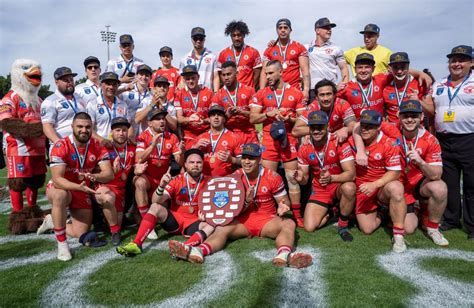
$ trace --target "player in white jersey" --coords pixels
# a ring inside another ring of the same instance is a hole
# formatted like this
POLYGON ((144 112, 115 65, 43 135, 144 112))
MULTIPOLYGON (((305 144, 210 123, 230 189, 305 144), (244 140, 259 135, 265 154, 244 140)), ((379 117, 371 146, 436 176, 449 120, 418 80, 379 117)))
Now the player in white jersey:
MULTIPOLYGON (((93 136, 107 147, 112 146, 111 141, 111 124, 113 119, 117 117, 126 117, 131 123, 128 113, 128 107, 126 103, 118 97, 116 96, 117 90, 120 84, 119 78, 117 74, 110 72, 106 72, 100 76, 101 86, 101 91, 99 96, 96 100, 90 101, 87 105, 87 113, 91 116, 94 128, 93 131, 93 136)), ((129 135, 133 135, 133 127, 130 127, 129 135)))
POLYGON ((83 83, 80 84, 75 87, 75 93, 76 93, 88 102, 91 100, 96 99, 100 94, 100 81, 99 79, 101 71, 100 62, 98 58, 93 56, 88 56, 84 61, 85 72, 88 79, 83 83))
POLYGON ((106 72, 112 72, 116 73, 119 77, 120 81, 124 87, 129 83, 133 81, 137 71, 137 67, 143 64, 143 60, 138 58, 133 55, 134 45, 134 40, 130 34, 121 35, 119 40, 120 44, 121 55, 115 59, 113 59, 108 62, 106 72))
POLYGON ((53 144, 63 137, 72 134, 72 120, 75 114, 86 110, 87 102, 83 97, 75 93, 74 78, 77 74, 72 72, 70 68, 66 67, 59 67, 54 73, 55 83, 57 87, 56 91, 45 99, 41 105, 41 119, 43 126, 43 130, 52 145, 53 144))
MULTIPOLYGON (((181 72, 184 67, 190 65, 196 65, 199 75, 199 86, 204 86, 216 92, 220 87, 220 78, 218 73, 217 56, 210 50, 204 47, 205 37, 206 37, 204 28, 196 27, 191 30, 191 36, 193 44, 193 49, 181 59, 179 68, 181 72)), ((180 86, 184 88, 184 80, 180 86)))

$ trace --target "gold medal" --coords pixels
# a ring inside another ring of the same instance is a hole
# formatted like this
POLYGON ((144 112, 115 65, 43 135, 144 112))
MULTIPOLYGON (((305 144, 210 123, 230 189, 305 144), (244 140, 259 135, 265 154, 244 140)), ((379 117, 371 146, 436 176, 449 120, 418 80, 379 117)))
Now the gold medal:
POLYGON ((124 171, 121 175, 121 178, 124 182, 127 178, 127 176, 125 172, 124 171))
POLYGON ((191 204, 189 207, 189 213, 193 214, 194 212, 194 208, 191 204))
POLYGON ((210 161, 210 163, 213 163, 211 164, 215 163, 215 157, 213 156, 211 156, 210 161))
POLYGON ((287 69, 288 66, 286 62, 285 61, 282 65, 283 69, 287 69))

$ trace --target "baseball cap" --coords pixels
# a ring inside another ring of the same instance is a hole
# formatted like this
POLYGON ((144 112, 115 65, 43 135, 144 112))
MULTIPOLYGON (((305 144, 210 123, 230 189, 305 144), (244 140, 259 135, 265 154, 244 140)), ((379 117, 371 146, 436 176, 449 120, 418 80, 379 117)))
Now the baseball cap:
POLYGON ((160 48, 159 53, 160 56, 161 54, 166 52, 171 54, 172 55, 173 55, 172 48, 171 48, 167 46, 162 46, 164 47, 160 48))
POLYGON ((134 43, 133 38, 130 34, 124 34, 120 36, 119 40, 120 44, 132 44, 134 43))
POLYGON ((129 128, 131 126, 128 120, 124 117, 117 117, 113 119, 112 118, 111 127, 113 130, 114 126, 123 125, 127 126, 129 128))
POLYGON ((376 125, 380 125, 382 121, 382 117, 380 113, 378 111, 374 110, 363 110, 360 117, 360 122, 361 124, 376 125))
POLYGON ((400 114, 407 113, 421 113, 423 112, 422 107, 420 102, 416 100, 408 100, 402 102, 399 107, 399 112, 400 114))
POLYGON ((87 66, 91 63, 97 63, 100 67, 100 62, 98 58, 94 56, 91 56, 87 57, 84 61, 84 67, 87 68, 87 66))
POLYGON ((142 64, 137 67, 137 73, 141 71, 145 71, 149 73, 150 74, 154 73, 153 72, 153 70, 149 66, 145 64, 142 64))
POLYGON ((79 242, 85 246, 95 248, 105 246, 107 243, 107 241, 101 240, 98 239, 98 236, 96 232, 92 231, 88 231, 80 236, 79 241, 79 242))
POLYGON ((54 73, 54 79, 57 80, 64 76, 72 75, 73 77, 77 76, 77 73, 73 73, 71 69, 67 67, 60 67, 56 69, 54 73))
POLYGON ((199 149, 192 148, 185 151, 184 155, 184 159, 187 160, 187 158, 191 155, 195 154, 199 155, 203 160, 204 158, 204 152, 199 149))
POLYGON ((198 71, 196 65, 187 65, 183 67, 182 71, 181 76, 183 76, 191 74, 198 74, 198 71))
POLYGON ((405 52, 398 52, 391 54, 390 59, 388 64, 390 65, 398 63, 410 63, 410 61, 407 53, 405 52))
POLYGON ((472 46, 464 45, 460 45, 453 48, 450 54, 447 55, 448 58, 450 58, 453 56, 457 55, 461 55, 466 56, 472 59, 472 46))
POLYGON ((367 33, 365 32, 379 34, 380 32, 380 28, 375 24, 367 24, 364 28, 364 30, 359 33, 362 34, 367 33))
POLYGON ((327 125, 329 121, 329 119, 326 113, 326 112, 318 110, 316 111, 312 111, 308 116, 308 126, 313 125, 327 125))
POLYGON ((162 85, 163 83, 168 85, 169 87, 170 83, 166 77, 162 76, 159 76, 154 79, 154 86, 155 86, 161 83, 162 85))
POLYGON ((261 155, 261 150, 259 145, 254 143, 246 143, 248 144, 244 144, 242 148, 242 152, 241 155, 243 156, 260 157, 261 155))
POLYGON ((220 113, 225 116, 226 116, 225 108, 219 105, 215 104, 216 105, 212 105, 208 110, 208 116, 210 116, 215 113, 220 113))
POLYGON ((192 27, 191 33, 191 37, 198 36, 205 36, 203 37, 207 36, 205 34, 205 29, 201 27, 194 27, 193 29, 192 27))
POLYGON ((281 147, 284 148, 286 147, 288 142, 287 138, 287 134, 285 126, 285 123, 282 121, 274 121, 271 126, 270 130, 270 134, 273 139, 279 141, 280 141, 281 147))
POLYGON ((318 19, 315 24, 315 28, 322 28, 328 26, 330 26, 332 28, 336 27, 336 25, 335 23, 331 23, 329 19, 327 17, 323 17, 323 18, 318 19))
POLYGON ((113 72, 104 72, 100 77, 100 81, 102 82, 108 80, 113 80, 119 82, 120 82, 119 78, 117 74, 113 72))
POLYGON ((362 53, 358 55, 357 55, 355 60, 355 64, 362 61, 371 62, 373 66, 375 63, 374 57, 371 54, 367 53, 362 53))
POLYGON ((153 118, 159 115, 165 115, 165 117, 168 113, 166 109, 153 108, 148 114, 147 117, 148 121, 154 120, 153 119, 153 118))
POLYGON ((291 21, 289 19, 285 18, 282 18, 278 20, 276 24, 276 28, 278 28, 280 24, 284 24, 288 26, 291 30, 292 29, 291 25, 291 21))

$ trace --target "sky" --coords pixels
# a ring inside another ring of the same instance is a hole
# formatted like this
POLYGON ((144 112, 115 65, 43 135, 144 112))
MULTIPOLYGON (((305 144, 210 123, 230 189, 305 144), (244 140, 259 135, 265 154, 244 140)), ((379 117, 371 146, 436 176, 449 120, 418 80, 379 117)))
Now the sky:
POLYGON ((110 31, 117 32, 117 41, 109 46, 112 59, 119 56, 118 36, 125 33, 132 34, 135 42, 134 54, 154 69, 160 66, 158 51, 164 45, 172 47, 174 54, 173 64, 178 67, 179 61, 191 48, 190 29, 198 25, 206 29, 206 47, 217 54, 232 42, 224 34, 225 25, 233 20, 243 20, 248 24, 251 33, 246 39, 246 43, 258 49, 262 54, 268 41, 276 38, 275 22, 280 18, 289 18, 292 23, 291 39, 306 44, 315 38, 314 23, 318 18, 327 17, 336 24, 331 40, 345 50, 363 44, 363 36, 359 33, 367 23, 376 23, 381 29, 379 43, 395 51, 407 51, 411 60, 411 67, 417 69, 430 68, 437 79, 447 74, 447 55, 454 46, 462 44, 473 45, 474 0, 398 0, 323 1, 319 0, 267 1, 208 1, 116 0, 112 1, 94 0, 0 0, 0 75, 4 76, 9 73, 12 62, 18 58, 30 58, 40 62, 43 70, 43 84, 53 84, 53 72, 57 67, 67 66, 79 74, 77 78, 84 77, 83 60, 91 54, 100 58, 103 72, 107 61, 107 44, 101 41, 100 31, 105 30, 105 25, 111 25, 110 31))

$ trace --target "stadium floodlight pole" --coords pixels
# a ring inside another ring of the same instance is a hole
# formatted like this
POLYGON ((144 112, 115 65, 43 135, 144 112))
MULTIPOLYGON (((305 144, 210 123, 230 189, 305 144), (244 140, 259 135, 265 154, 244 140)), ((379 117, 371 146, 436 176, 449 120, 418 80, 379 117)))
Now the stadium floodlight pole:
POLYGON ((102 39, 103 42, 107 42, 107 58, 109 62, 110 58, 110 48, 109 46, 111 42, 115 42, 116 34, 118 34, 114 32, 110 32, 109 30, 111 26, 110 25, 106 25, 106 31, 100 31, 102 39))

